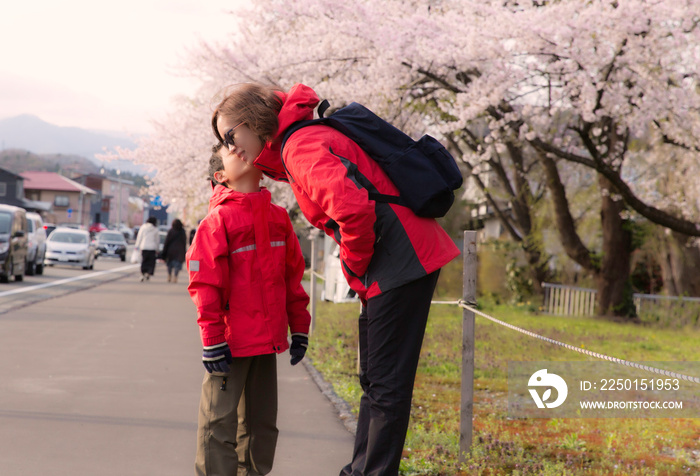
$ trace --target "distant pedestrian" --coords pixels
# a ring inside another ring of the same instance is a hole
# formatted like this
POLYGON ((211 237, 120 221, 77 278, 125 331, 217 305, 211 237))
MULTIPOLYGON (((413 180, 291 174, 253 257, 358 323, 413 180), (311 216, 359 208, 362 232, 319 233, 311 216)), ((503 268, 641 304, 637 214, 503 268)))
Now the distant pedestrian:
MULTIPOLYGON (((193 243, 195 235, 196 235, 197 227, 194 227, 190 230, 189 235, 189 245, 191 245, 193 243)), ((200 222, 201 224, 201 220, 199 220, 197 225, 199 225, 200 222)))
POLYGON ((185 256, 187 245, 187 239, 183 225, 179 219, 175 219, 172 223, 171 227, 166 236, 162 252, 162 259, 166 262, 168 274, 168 282, 177 283, 179 273, 185 260, 185 256))
POLYGON ((155 217, 149 217, 147 221, 139 230, 135 244, 135 248, 141 251, 142 256, 141 267, 141 281, 148 280, 154 275, 155 268, 159 243, 159 234, 156 225, 157 221, 155 217))
POLYGON ((277 442, 277 354, 290 349, 292 366, 302 360, 307 349, 310 316, 307 310, 309 299, 301 284, 305 266, 299 243, 286 210, 271 203, 271 193, 260 186, 261 172, 220 145, 214 148, 209 167, 213 190, 207 216, 202 220, 186 258, 190 279, 188 290, 196 306, 203 348, 203 362, 207 372, 203 381, 198 422, 198 441, 195 468, 197 475, 265 475, 271 471, 277 442), (291 348, 287 333, 291 332, 291 348))
POLYGON ((398 190, 379 166, 355 143, 336 129, 320 124, 305 127, 290 135, 282 155, 281 144, 290 127, 299 121, 311 119, 320 99, 310 87, 300 84, 285 92, 260 84, 246 83, 231 89, 229 94, 216 108, 212 118, 213 132, 220 141, 225 142, 230 151, 276 180, 289 183, 301 210, 310 223, 338 242, 342 268, 348 283, 362 300, 362 309, 358 323, 359 341, 360 383, 363 389, 352 461, 340 470, 340 475, 365 476, 394 476, 398 474, 402 452, 409 422, 414 381, 433 294, 441 267, 459 255, 459 250, 449 236, 434 219, 417 217, 408 207, 374 200, 375 195, 399 195, 398 190))

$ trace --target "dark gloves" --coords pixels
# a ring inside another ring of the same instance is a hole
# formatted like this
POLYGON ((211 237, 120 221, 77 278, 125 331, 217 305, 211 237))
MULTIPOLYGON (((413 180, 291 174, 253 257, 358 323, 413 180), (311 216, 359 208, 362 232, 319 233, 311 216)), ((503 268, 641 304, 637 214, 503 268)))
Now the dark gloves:
POLYGON ((204 366, 209 373, 216 372, 228 373, 230 369, 229 364, 233 362, 232 354, 227 343, 223 341, 223 343, 203 347, 203 356, 202 358, 204 366))
POLYGON ((291 365, 295 365, 301 361, 304 357, 308 346, 308 334, 296 333, 292 335, 292 342, 290 348, 291 361, 291 365))

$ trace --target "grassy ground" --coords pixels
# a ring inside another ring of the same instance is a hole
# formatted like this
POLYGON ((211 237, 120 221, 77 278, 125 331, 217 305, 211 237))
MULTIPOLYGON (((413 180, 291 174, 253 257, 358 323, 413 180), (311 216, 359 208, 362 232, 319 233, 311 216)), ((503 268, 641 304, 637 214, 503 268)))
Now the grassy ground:
MULTIPOLYGON (((461 309, 451 305, 434 305, 430 317, 414 392, 412 416, 401 468, 402 475, 679 475, 700 474, 700 419, 602 419, 507 419, 507 361, 558 361, 595 360, 580 354, 521 334, 477 316, 475 338, 475 394, 472 451, 465 465, 458 465, 461 340, 461 309)), ((665 329, 611 322, 593 318, 567 318, 534 314, 525 307, 491 306, 483 311, 511 324, 563 342, 632 361, 700 361, 697 329, 665 329)), ((357 379, 357 318, 360 304, 335 304, 324 302, 318 305, 315 330, 308 353, 315 366, 334 387, 335 391, 357 410, 361 392, 357 379)))

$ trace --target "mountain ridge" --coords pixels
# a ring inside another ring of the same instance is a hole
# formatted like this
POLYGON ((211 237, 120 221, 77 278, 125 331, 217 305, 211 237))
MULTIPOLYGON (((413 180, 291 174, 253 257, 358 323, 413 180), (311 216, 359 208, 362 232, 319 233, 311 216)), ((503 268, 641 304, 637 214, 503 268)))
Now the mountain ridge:
POLYGON ((136 142, 122 133, 111 131, 94 131, 72 126, 60 126, 49 123, 32 114, 22 114, 0 120, 0 150, 24 150, 40 156, 76 156, 84 158, 95 164, 98 168, 102 166, 142 174, 145 168, 124 160, 105 162, 98 159, 94 155, 119 147, 133 149, 137 147, 136 142))

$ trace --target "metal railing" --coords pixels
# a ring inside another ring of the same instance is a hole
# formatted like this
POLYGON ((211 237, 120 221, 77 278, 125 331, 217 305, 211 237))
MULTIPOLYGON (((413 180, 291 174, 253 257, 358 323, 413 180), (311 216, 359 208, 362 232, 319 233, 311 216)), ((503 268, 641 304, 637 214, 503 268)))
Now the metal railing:
POLYGON ((311 320, 309 334, 312 335, 315 328, 316 316, 316 306, 317 296, 316 279, 325 280, 325 276, 316 271, 318 264, 318 256, 317 243, 318 239, 316 236, 312 236, 310 240, 311 245, 310 270, 310 310, 311 320))
MULTIPOLYGON (((665 319, 665 324, 673 324, 673 315, 677 316, 677 324, 687 324, 696 325, 700 324, 700 298, 645 294, 637 293, 632 295, 637 315, 648 321, 647 315, 664 314, 671 316, 665 319)), ((543 283, 544 296, 543 305, 543 313, 566 316, 591 316, 596 313, 597 295, 597 290, 557 284, 543 283)))

